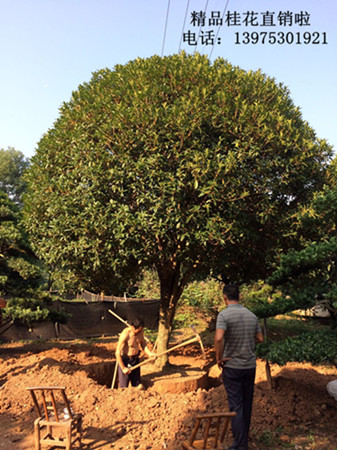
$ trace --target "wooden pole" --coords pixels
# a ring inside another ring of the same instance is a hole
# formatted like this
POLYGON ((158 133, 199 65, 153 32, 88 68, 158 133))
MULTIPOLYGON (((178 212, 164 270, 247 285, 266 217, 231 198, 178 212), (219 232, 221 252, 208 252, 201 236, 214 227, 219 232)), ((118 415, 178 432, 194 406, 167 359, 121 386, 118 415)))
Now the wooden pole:
POLYGON ((109 309, 108 312, 109 310, 109 314, 110 313, 122 322, 127 326, 130 327, 131 325, 126 321, 116 314, 116 313, 109 309))
POLYGON ((116 358, 116 361, 114 371, 111 387, 111 389, 114 389, 117 376, 118 363, 116 358))
MULTIPOLYGON (((274 381, 272 377, 270 366, 268 359, 267 358, 265 366, 266 376, 268 384, 269 389, 273 389, 274 387, 274 381)), ((267 318, 264 318, 263 321, 264 333, 264 337, 267 342, 268 337, 267 334, 267 318)))
POLYGON ((149 358, 134 366, 130 368, 130 371, 134 370, 139 367, 150 362, 151 361, 155 360, 155 359, 168 353, 179 348, 195 342, 200 342, 200 338, 199 337, 195 337, 190 339, 189 340, 182 343, 174 346, 169 349, 158 354, 154 357, 149 358))
MULTIPOLYGON (((128 322, 123 319, 118 315, 116 313, 109 309, 109 313, 110 313, 117 318, 123 323, 127 326, 129 327, 131 326, 128 322)), ((144 338, 146 342, 152 345, 152 343, 144 334, 144 338)))

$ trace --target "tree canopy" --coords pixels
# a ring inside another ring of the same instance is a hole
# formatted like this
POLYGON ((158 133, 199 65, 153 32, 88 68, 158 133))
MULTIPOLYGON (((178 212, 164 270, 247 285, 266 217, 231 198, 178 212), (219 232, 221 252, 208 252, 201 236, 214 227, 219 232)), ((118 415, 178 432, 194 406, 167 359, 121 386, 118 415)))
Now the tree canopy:
POLYGON ((82 84, 61 108, 58 120, 40 141, 28 175, 29 187, 26 208, 26 221, 37 252, 52 266, 75 276, 78 284, 97 291, 114 292, 125 290, 130 279, 146 266, 157 268, 161 286, 161 309, 159 334, 166 334, 164 348, 168 340, 177 301, 190 278, 198 271, 206 271, 220 261, 224 276, 239 281, 270 271, 278 248, 291 244, 291 218, 298 204, 309 198, 322 184, 331 149, 324 140, 319 140, 290 98, 288 89, 260 72, 246 72, 222 59, 210 62, 206 56, 181 54, 170 56, 139 59, 94 73, 90 82, 82 84))
POLYGON ((24 192, 26 187, 26 183, 24 180, 23 175, 25 171, 29 166, 29 159, 25 157, 23 153, 10 147, 6 150, 0 148, 0 190, 7 194, 15 203, 22 203, 22 195, 24 192))

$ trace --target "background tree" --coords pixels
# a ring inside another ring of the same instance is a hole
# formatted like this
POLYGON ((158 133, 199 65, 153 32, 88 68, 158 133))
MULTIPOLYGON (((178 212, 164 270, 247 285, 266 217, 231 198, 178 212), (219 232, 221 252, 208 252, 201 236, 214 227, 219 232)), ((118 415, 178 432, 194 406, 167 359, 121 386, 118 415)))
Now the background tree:
POLYGON ((29 324, 35 321, 47 319, 63 322, 66 318, 65 314, 54 310, 51 296, 43 290, 42 264, 37 258, 30 247, 28 240, 21 221, 21 212, 17 205, 4 193, 0 191, 0 296, 4 296, 7 300, 7 304, 3 314, 4 318, 29 324))
POLYGON ((0 148, 0 190, 7 194, 15 203, 22 203, 22 196, 26 187, 26 183, 23 177, 24 172, 29 166, 29 159, 25 157, 23 153, 10 147, 6 150, 0 148))
POLYGON ((300 216, 302 230, 311 235, 310 239, 306 238, 303 247, 298 250, 292 250, 282 255, 279 266, 269 279, 270 283, 278 288, 290 299, 288 312, 303 305, 299 304, 297 300, 300 296, 307 296, 307 308, 320 304, 329 312, 333 326, 337 327, 337 207, 337 188, 326 186, 324 190, 316 194, 311 204, 302 209, 300 216), (315 230, 309 232, 306 230, 315 230))
POLYGON ((337 251, 337 199, 336 170, 337 158, 334 158, 328 168, 326 184, 323 189, 315 193, 313 197, 309 202, 299 206, 293 223, 292 232, 296 238, 296 247, 282 252, 273 272, 266 281, 261 281, 245 288, 245 300, 251 309, 261 318, 266 318, 300 309, 305 309, 320 305, 329 312, 333 326, 336 326, 337 316, 337 263, 336 259, 337 251))
MULTIPOLYGON (((336 329, 337 323, 337 242, 336 235, 337 213, 336 164, 336 158, 330 166, 328 171, 327 184, 322 191, 316 193, 311 202, 304 205, 299 209, 297 216, 297 238, 299 245, 298 250, 292 249, 282 255, 278 267, 268 279, 269 285, 261 282, 258 289, 250 289, 245 299, 253 311, 261 318, 273 317, 279 314, 289 313, 295 310, 311 308, 315 306, 321 306, 329 313, 331 328, 336 329)), ((328 362, 337 365, 336 353, 337 337, 336 330, 322 330, 318 332, 304 332, 294 337, 290 335, 286 340, 279 342, 268 342, 264 345, 259 347, 259 355, 279 364, 284 364, 288 361, 308 361, 314 363, 323 363, 328 362)))
POLYGON ((268 273, 279 248, 290 244, 291 218, 299 203, 304 202, 322 184, 331 149, 325 142, 318 139, 290 98, 288 89, 259 72, 246 72, 219 58, 212 65, 206 56, 181 54, 177 55, 136 60, 112 70, 104 69, 94 74, 90 82, 82 85, 74 92, 70 101, 62 106, 59 118, 40 142, 28 176, 29 186, 26 208, 26 220, 36 251, 50 264, 75 275, 79 286, 94 290, 117 293, 126 289, 128 281, 136 277, 141 267, 155 267, 160 280, 161 304, 158 343, 159 352, 167 347, 176 306, 184 288, 193 275, 199 271, 205 272, 222 257, 221 270, 235 281, 268 273))
POLYGON ((21 219, 19 210, 12 200, 10 200, 6 194, 0 191, 0 295, 11 295, 16 294, 25 290, 29 287, 37 287, 41 276, 40 270, 37 264, 37 259, 29 246, 28 240, 20 221, 21 219))

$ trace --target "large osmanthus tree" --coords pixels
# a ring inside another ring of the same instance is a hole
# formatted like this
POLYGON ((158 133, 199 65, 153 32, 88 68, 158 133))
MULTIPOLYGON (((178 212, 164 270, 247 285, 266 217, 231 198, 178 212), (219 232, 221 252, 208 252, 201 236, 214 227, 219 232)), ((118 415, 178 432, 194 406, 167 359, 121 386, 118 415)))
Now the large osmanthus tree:
POLYGON ((224 276, 238 281, 249 275, 260 273, 265 276, 279 247, 292 242, 286 235, 290 230, 291 217, 299 202, 304 202, 321 183, 331 150, 325 142, 318 139, 292 102, 288 89, 260 72, 246 72, 222 59, 210 62, 206 56, 181 54, 170 56, 136 60, 94 73, 89 83, 84 83, 61 108, 59 118, 39 143, 28 178, 29 188, 26 204, 26 220, 36 251, 52 266, 75 276, 80 285, 88 288, 118 294, 143 267, 154 266, 158 273, 161 289, 161 303, 158 351, 166 348, 177 303, 185 286, 194 274, 207 269, 221 259, 224 276))

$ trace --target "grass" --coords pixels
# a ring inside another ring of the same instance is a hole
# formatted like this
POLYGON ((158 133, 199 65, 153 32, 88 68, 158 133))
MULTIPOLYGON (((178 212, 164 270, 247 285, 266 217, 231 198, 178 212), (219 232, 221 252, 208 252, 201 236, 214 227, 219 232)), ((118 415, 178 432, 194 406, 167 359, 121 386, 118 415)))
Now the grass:
POLYGON ((274 341, 278 341, 289 337, 293 337, 306 331, 313 331, 325 329, 329 328, 329 322, 324 320, 319 319, 312 317, 308 317, 300 316, 296 314, 289 314, 287 315, 279 316, 272 318, 267 319, 267 329, 268 339, 274 341))
MULTIPOLYGON (((333 450, 337 450, 337 445, 332 447, 331 442, 322 435, 316 435, 312 430, 306 435, 297 435, 295 436, 286 434, 282 428, 280 428, 274 431, 267 429, 263 431, 264 432, 254 438, 260 450, 279 449, 313 450, 316 449, 333 450)), ((252 430, 253 434, 254 430, 252 430)))

